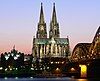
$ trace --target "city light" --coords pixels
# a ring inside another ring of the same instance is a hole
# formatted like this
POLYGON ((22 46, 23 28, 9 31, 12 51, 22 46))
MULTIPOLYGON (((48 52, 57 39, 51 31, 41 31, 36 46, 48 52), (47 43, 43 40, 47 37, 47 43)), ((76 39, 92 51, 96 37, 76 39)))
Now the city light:
POLYGON ((14 56, 14 60, 17 60, 17 58, 18 57, 14 56))
POLYGON ((31 70, 34 70, 34 68, 31 68, 31 70))
POLYGON ((18 68, 14 68, 17 70, 18 70, 18 68))
POLYGON ((61 63, 64 64, 64 61, 61 63))
POLYGON ((87 66, 85 65, 79 65, 79 66, 81 69, 81 77, 87 77, 87 66))
POLYGON ((75 68, 71 68, 71 72, 74 72, 75 70, 75 68))
POLYGON ((12 71, 12 68, 10 68, 10 71, 12 71))
POLYGON ((3 78, 6 80, 9 78, 5 77, 3 78))
POLYGON ((0 70, 4 69, 2 68, 4 67, 0 67, 0 70))
POLYGON ((58 68, 56 68, 56 71, 60 71, 60 69, 58 68))
POLYGON ((15 79, 18 79, 18 77, 15 77, 15 79))
POLYGON ((53 64, 53 62, 50 63, 53 64))
POLYGON ((42 70, 42 68, 39 69, 42 70))
POLYGON ((7 68, 4 70, 7 71, 7 68))
POLYGON ((9 56, 5 55, 7 56, 5 56, 6 60, 8 60, 9 56))
POLYGON ((49 69, 49 67, 46 68, 49 69))

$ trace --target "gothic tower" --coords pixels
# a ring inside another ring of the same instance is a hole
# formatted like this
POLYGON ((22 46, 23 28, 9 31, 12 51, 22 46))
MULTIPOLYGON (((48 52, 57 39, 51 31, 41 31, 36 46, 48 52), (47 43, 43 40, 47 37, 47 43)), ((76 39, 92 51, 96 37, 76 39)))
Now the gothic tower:
POLYGON ((47 38, 47 35, 46 24, 44 20, 44 19, 43 6, 41 2, 41 4, 40 17, 38 25, 38 30, 37 31, 36 38, 47 38))
POLYGON ((66 58, 68 56, 69 52, 69 42, 68 38, 60 38, 59 28, 59 24, 57 20, 56 14, 55 3, 53 5, 52 20, 51 18, 50 24, 49 37, 47 37, 47 35, 46 24, 44 19, 43 6, 41 2, 40 17, 40 19, 39 19, 37 31, 36 35, 36 39, 34 36, 33 39, 33 43, 32 54, 34 58, 34 61, 44 58, 60 57, 62 57, 66 58))
POLYGON ((59 33, 60 35, 59 30, 59 23, 57 21, 56 13, 55 6, 55 2, 53 5, 53 10, 52 19, 50 23, 49 38, 55 37, 53 38, 59 38, 60 37, 59 33))

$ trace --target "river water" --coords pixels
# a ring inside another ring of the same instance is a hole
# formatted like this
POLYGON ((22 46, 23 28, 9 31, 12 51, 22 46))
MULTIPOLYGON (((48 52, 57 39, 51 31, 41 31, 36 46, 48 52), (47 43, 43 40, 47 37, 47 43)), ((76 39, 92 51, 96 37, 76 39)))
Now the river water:
POLYGON ((100 81, 100 79, 77 79, 65 77, 66 78, 32 78, 34 77, 26 78, 20 78, 16 77, 14 78, 10 78, 4 77, 6 78, 0 78, 0 81, 100 81))

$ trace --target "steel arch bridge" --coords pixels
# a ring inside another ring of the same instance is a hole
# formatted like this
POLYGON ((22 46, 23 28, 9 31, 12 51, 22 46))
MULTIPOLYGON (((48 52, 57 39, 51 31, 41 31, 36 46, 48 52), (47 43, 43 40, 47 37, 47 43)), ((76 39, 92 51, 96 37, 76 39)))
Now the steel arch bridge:
POLYGON ((100 59, 100 25, 96 33, 92 42, 93 43, 79 43, 75 46, 71 56, 71 61, 77 62, 78 61, 85 61, 91 59, 100 59))
POLYGON ((80 60, 86 60, 87 58, 87 56, 89 52, 89 50, 91 43, 78 43, 75 47, 73 51, 71 56, 71 60, 76 62, 80 60))
POLYGON ((100 25, 96 33, 91 45, 89 50, 89 54, 91 59, 96 59, 100 58, 100 25))

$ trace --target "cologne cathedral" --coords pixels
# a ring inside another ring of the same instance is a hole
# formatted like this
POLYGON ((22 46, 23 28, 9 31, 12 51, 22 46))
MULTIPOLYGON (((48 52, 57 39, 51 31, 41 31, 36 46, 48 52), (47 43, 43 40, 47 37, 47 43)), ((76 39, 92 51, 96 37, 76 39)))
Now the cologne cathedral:
POLYGON ((39 59, 43 58, 54 57, 63 58, 61 57, 65 58, 68 57, 69 53, 70 53, 69 50, 69 41, 68 37, 66 38, 60 38, 59 23, 57 21, 56 11, 55 6, 55 2, 53 5, 53 9, 52 18, 50 22, 50 24, 49 37, 47 37, 47 27, 45 22, 43 10, 43 6, 41 2, 40 16, 38 25, 36 35, 36 37, 33 37, 33 44, 32 53, 34 58, 39 58, 39 59))

